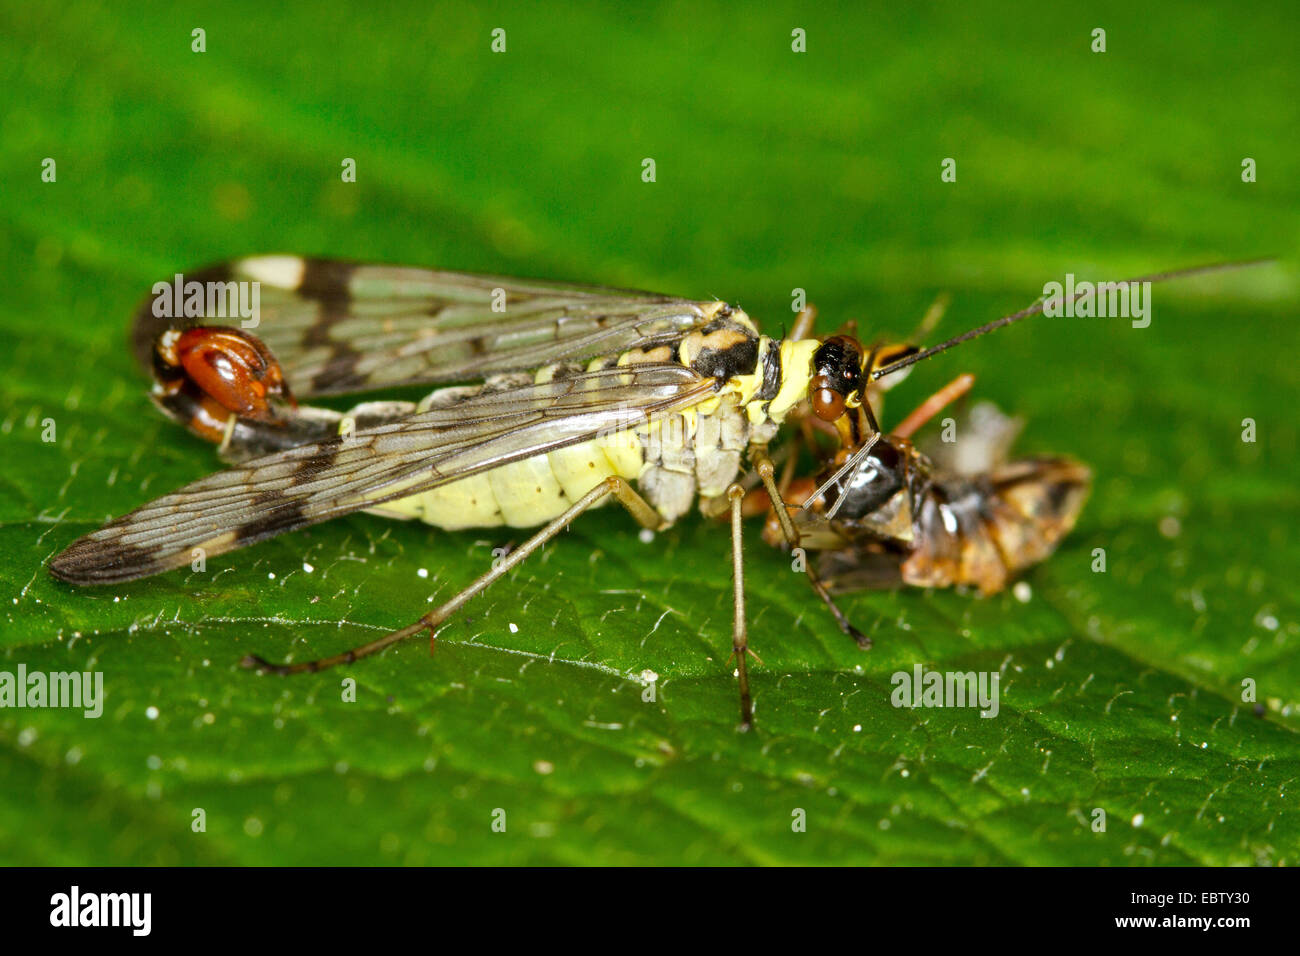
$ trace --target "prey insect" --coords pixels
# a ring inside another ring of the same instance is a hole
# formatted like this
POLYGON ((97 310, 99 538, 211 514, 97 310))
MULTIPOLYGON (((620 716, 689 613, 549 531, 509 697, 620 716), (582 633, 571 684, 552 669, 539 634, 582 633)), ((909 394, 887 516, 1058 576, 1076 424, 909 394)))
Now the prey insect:
MULTIPOLYGON (((962 374, 887 435, 878 433, 855 447, 844 447, 828 459, 817 478, 782 482, 779 489, 804 548, 819 552, 818 573, 831 593, 875 588, 967 586, 986 596, 1002 591, 1015 575, 1048 558, 1076 522, 1090 490, 1090 469, 1068 457, 1044 456, 1007 461, 1007 453, 1024 422, 1001 415, 990 403, 978 404, 956 430, 963 436, 956 445, 932 441, 925 452, 912 442, 912 435, 947 403, 968 392, 974 377, 962 374)), ((780 522, 761 489, 746 502, 750 508, 769 506, 770 515, 762 536, 770 545, 781 546, 780 522)))
MULTIPOLYGON (((743 461, 748 460, 773 503, 781 501, 768 445, 797 406, 834 433, 857 469, 880 438, 874 406, 907 365, 956 343, 1041 311, 1042 302, 923 352, 911 344, 865 347, 851 336, 812 337, 812 312, 802 312, 789 339, 771 339, 741 310, 728 304, 593 287, 272 255, 242 260, 188 276, 200 288, 230 289, 230 283, 258 283, 261 305, 255 331, 214 324, 210 298, 172 318, 157 286, 138 314, 132 339, 138 360, 156 378, 151 398, 162 411, 217 446, 231 467, 157 499, 77 540, 49 563, 53 575, 75 585, 113 584, 174 569, 338 516, 361 511, 421 521, 446 529, 504 526, 541 529, 457 595, 413 623, 353 650, 316 660, 277 664, 249 655, 244 666, 279 674, 306 672, 355 661, 427 630, 432 639, 455 612, 590 509, 616 500, 644 527, 659 531, 683 517, 697 498, 705 515, 731 515, 734 613, 732 648, 745 728, 752 722, 742 556, 743 461), (299 401, 414 384, 441 385, 420 402, 372 401, 341 413, 299 401)), ((868 644, 842 613, 810 564, 809 581, 843 631, 868 644)), ((781 505, 774 509, 788 546, 799 546, 802 533, 781 505)), ((870 508, 848 520, 868 521, 870 508)))

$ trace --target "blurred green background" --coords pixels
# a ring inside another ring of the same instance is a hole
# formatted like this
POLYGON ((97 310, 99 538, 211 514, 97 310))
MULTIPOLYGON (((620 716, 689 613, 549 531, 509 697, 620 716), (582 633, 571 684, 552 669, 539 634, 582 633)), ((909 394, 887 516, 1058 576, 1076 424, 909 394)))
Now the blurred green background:
POLYGON ((0 251, 3 255, 0 445, 0 669, 103 670, 108 701, 99 721, 65 710, 0 710, 0 861, 7 863, 1300 863, 1296 479, 1300 77, 1294 5, 1089 3, 1008 10, 992 4, 554 6, 489 4, 0 5, 0 251), (223 557, 205 576, 179 573, 106 590, 77 591, 51 581, 42 564, 80 533, 217 467, 214 452, 156 415, 125 345, 130 312, 155 280, 217 259, 275 250, 624 285, 741 304, 774 335, 791 322, 790 290, 805 288, 828 330, 853 317, 867 334, 906 336, 937 292, 955 296, 940 333, 951 334, 1025 305, 1066 272, 1107 279, 1222 259, 1280 255, 1279 266, 1158 287, 1149 329, 1118 320, 1034 320, 922 365, 890 403, 890 419, 962 370, 978 375, 977 393, 1029 419, 1022 449, 1073 454, 1095 466, 1097 488, 1074 536, 1029 579, 1030 601, 914 591, 853 596, 845 608, 877 641, 866 655, 841 636, 784 557, 751 538, 747 556, 760 730, 736 735, 725 530, 693 517, 646 545, 620 513, 593 515, 470 608, 471 619, 443 632, 435 658, 417 641, 344 672, 278 681, 236 669, 244 652, 303 657, 364 642, 473 580, 509 532, 447 533, 360 516, 223 557), (889 675, 914 666, 1003 673, 1001 714, 891 708, 889 675), (660 675, 653 703, 633 677, 648 668, 660 675), (356 159, 357 183, 340 182, 343 158, 356 159), (940 182, 943 158, 957 160, 957 182, 940 182), (358 701, 341 701, 343 677, 357 679, 358 701), (1242 158, 1255 159, 1259 181, 1242 183, 1242 158), (492 29, 506 30, 506 53, 490 51, 492 29), (1089 569, 1097 547, 1107 549, 1107 573, 1089 569), (191 52, 193 28, 206 30, 206 53, 191 52), (793 29, 806 30, 807 53, 791 51, 793 29), (1243 418, 1256 421, 1258 441, 1242 443, 1243 418), (41 181, 44 158, 56 159, 57 182, 41 181), (1252 680, 1264 715, 1241 697, 1252 680))

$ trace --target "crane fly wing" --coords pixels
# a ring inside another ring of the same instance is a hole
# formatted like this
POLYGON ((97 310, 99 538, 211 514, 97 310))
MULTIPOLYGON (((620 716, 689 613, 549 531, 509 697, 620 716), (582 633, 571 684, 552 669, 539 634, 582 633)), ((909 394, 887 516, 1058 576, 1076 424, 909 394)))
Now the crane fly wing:
POLYGON ((282 367, 293 393, 300 398, 365 391, 384 386, 466 381, 501 372, 530 370, 557 361, 579 361, 670 341, 707 323, 721 303, 704 303, 648 293, 544 281, 280 255, 248 258, 178 276, 174 283, 160 282, 138 312, 132 336, 136 357, 150 371, 154 341, 169 328, 235 323, 240 317, 233 296, 244 295, 244 305, 252 305, 251 283, 257 283, 257 315, 240 325, 265 342, 282 367), (190 282, 203 291, 191 299, 190 282))
POLYGON ((411 495, 515 461, 641 425, 671 412, 697 403, 714 390, 715 381, 676 364, 648 363, 581 372, 546 382, 472 396, 450 406, 415 413, 406 418, 269 455, 217 473, 157 499, 79 539, 49 563, 53 575, 74 584, 107 584, 148 576, 192 563, 194 548, 211 557, 276 535, 411 495))

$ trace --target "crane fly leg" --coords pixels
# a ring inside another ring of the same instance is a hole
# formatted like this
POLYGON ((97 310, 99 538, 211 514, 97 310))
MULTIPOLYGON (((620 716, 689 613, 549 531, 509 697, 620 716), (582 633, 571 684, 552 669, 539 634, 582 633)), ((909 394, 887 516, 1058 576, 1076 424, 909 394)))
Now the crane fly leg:
POLYGON ((974 384, 974 376, 967 373, 958 376, 951 382, 929 397, 903 420, 892 432, 895 437, 909 438, 947 405, 968 393, 974 384))

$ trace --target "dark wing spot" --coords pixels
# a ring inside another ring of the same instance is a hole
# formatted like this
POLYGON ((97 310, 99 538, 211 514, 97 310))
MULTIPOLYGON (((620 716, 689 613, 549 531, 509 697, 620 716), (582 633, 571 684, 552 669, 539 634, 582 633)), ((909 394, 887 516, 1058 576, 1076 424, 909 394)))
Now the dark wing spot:
POLYGON ((320 347, 327 347, 333 350, 322 371, 312 379, 310 384, 312 392, 325 392, 344 383, 350 384, 361 357, 348 343, 335 340, 330 333, 332 326, 350 314, 352 298, 349 284, 357 266, 347 262, 309 258, 305 263, 303 277, 297 293, 304 299, 318 303, 320 307, 320 319, 304 330, 302 345, 304 350, 320 347))
MULTIPOLYGON (((236 536, 240 546, 252 543, 307 523, 305 519, 305 514, 302 504, 295 502, 286 502, 269 510, 265 513, 236 528, 236 536)), ((283 498, 277 493, 269 493, 279 500, 283 498)))
POLYGON ((88 535, 79 539, 51 561, 48 566, 52 575, 60 580, 76 585, 108 584, 141 576, 139 569, 151 567, 158 556, 146 547, 96 538, 88 535))
POLYGON ((306 259, 303 276, 297 292, 303 298, 318 302, 328 307, 331 312, 341 311, 351 300, 350 281, 356 267, 350 263, 338 261, 317 259, 306 259))
POLYGON ((321 473, 333 464, 342 446, 342 438, 337 438, 332 446, 299 462, 291 476, 290 482, 292 486, 296 486, 306 484, 312 481, 321 473))

